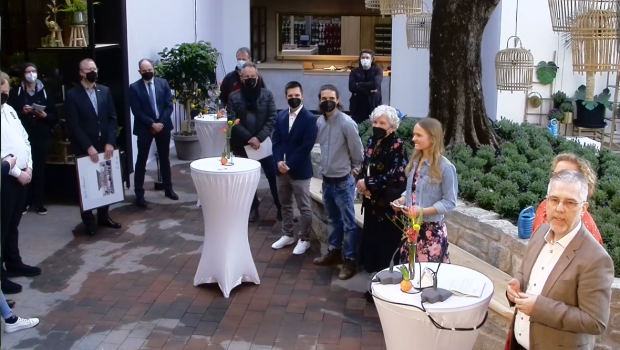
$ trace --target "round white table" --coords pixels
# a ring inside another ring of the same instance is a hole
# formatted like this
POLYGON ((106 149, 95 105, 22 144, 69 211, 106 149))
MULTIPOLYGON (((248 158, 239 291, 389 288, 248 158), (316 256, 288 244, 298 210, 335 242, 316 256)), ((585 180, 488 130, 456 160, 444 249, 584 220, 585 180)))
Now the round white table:
POLYGON ((216 114, 207 114, 205 115, 200 115, 194 118, 197 134, 205 157, 220 157, 226 146, 226 135, 221 130, 221 128, 226 126, 227 122, 226 117, 218 119, 216 114))
POLYGON ((249 217, 251 204, 261 176, 260 163, 254 160, 243 158, 235 158, 233 167, 221 165, 221 157, 215 157, 193 161, 190 165, 192 178, 196 187, 201 202, 210 204, 202 206, 205 236, 202 250, 202 254, 194 280, 194 286, 206 283, 217 283, 227 299, 232 289, 243 282, 252 282, 260 285, 259 276, 251 254, 248 236, 248 220, 243 218, 249 217))
MULTIPOLYGON (((464 331, 441 330, 435 327, 426 314, 420 310, 410 305, 421 306, 421 293, 413 294, 403 293, 398 285, 382 285, 378 283, 372 283, 375 304, 382 324, 387 350, 408 350, 412 348, 430 350, 472 350, 480 330, 464 331), (392 303, 406 304, 401 305, 392 303)), ((489 278, 477 271, 462 266, 449 264, 441 264, 438 274, 438 288, 447 288, 451 280, 462 279, 483 280, 485 284, 481 297, 461 297, 453 295, 443 302, 432 304, 424 303, 426 310, 439 325, 448 328, 471 328, 478 327, 484 319, 494 292, 493 283, 489 278)), ((422 263, 422 272, 426 266, 435 271, 438 263, 422 263)), ((418 284, 420 272, 419 263, 416 263, 416 273, 414 285, 418 284)))

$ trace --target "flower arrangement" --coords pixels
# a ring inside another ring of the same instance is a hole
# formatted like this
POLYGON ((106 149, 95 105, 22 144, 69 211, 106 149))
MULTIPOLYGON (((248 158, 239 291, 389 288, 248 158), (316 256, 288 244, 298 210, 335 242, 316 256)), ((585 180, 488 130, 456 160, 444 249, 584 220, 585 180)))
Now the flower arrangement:
POLYGON ((237 120, 229 120, 226 126, 222 127, 221 130, 226 136, 226 146, 225 150, 222 154, 221 160, 221 164, 231 166, 235 164, 232 161, 231 140, 232 130, 234 126, 239 124, 240 120, 236 119, 237 120))
POLYGON ((408 210, 407 214, 394 215, 390 220, 401 229, 403 233, 403 242, 404 240, 409 253, 408 260, 408 266, 400 268, 401 272, 403 275, 403 280, 401 283, 401 289, 403 292, 407 292, 412 289, 412 285, 411 280, 413 280, 415 276, 415 261, 417 253, 417 242, 421 228, 423 217, 422 209, 418 214, 412 205, 408 210))

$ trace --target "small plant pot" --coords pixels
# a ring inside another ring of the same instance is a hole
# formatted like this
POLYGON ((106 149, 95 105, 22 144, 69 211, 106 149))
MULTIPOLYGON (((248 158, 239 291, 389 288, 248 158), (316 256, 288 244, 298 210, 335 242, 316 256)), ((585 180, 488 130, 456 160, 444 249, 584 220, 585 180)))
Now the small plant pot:
POLYGON ((605 113, 606 109, 604 105, 600 104, 592 110, 588 110, 583 104, 583 100, 576 100, 576 117, 574 121, 574 125, 578 127, 589 128, 595 129, 596 128, 606 128, 605 113))
POLYGON ((564 112, 564 117, 562 121, 563 124, 572 124, 573 122, 573 113, 571 112, 564 112))
POLYGON ((71 24, 74 25, 83 25, 87 23, 87 19, 86 12, 80 11, 73 13, 72 18, 71 24))

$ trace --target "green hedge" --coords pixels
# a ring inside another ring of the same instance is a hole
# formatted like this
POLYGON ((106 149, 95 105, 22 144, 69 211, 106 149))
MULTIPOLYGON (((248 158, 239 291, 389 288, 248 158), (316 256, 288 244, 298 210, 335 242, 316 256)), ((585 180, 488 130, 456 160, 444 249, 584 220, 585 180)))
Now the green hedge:
MULTIPOLYGON (((520 211, 527 206, 537 207, 546 195, 548 183, 551 173, 550 165, 552 160, 557 154, 567 152, 574 153, 590 161, 598 175, 597 189, 590 203, 590 211, 601 232, 605 247, 614 260, 616 272, 620 276, 620 156, 606 150, 597 151, 593 146, 586 147, 561 137, 553 137, 548 131, 529 124, 520 125, 506 120, 497 123, 500 128, 499 133, 504 142, 497 151, 490 147, 483 147, 475 153, 467 146, 458 146, 445 155, 455 164, 459 181, 459 196, 464 200, 475 203, 479 207, 495 212, 515 223, 520 211)), ((397 132, 397 136, 406 140, 410 156, 412 149, 412 130, 417 120, 413 118, 406 118, 397 132)), ((371 133, 370 123, 366 122, 360 125, 360 137, 366 143, 371 133)))

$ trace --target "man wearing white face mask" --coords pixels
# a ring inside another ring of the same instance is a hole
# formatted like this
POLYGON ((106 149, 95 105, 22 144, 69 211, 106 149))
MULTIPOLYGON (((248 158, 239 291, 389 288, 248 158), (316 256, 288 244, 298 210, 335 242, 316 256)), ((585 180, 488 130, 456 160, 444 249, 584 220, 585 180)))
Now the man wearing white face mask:
MULTIPOLYGON (((223 80, 220 89, 220 99, 222 103, 222 108, 226 107, 228 103, 229 95, 234 91, 240 90, 242 86, 241 71, 247 62, 252 62, 250 49, 246 47, 242 47, 237 51, 236 56, 237 62, 235 70, 227 74, 223 80)), ((263 77, 259 75, 258 80, 258 88, 266 88, 263 77)))
POLYGON ((37 169, 33 173, 31 184, 27 187, 25 212, 31 207, 35 209, 39 215, 44 215, 48 213, 45 207, 45 171, 48 151, 52 130, 57 122, 56 109, 50 93, 47 92, 42 81, 38 79, 37 67, 32 63, 26 63, 23 67, 22 81, 19 87, 11 90, 8 103, 18 114, 30 140, 32 153, 33 169, 37 169))
POLYGON ((349 78, 349 89, 351 93, 350 104, 350 112, 351 118, 359 124, 368 119, 371 113, 377 106, 382 105, 382 96, 381 85, 383 77, 383 71, 375 62, 375 54, 370 50, 365 49, 361 51, 359 58, 359 67, 354 68, 351 72, 349 78))

